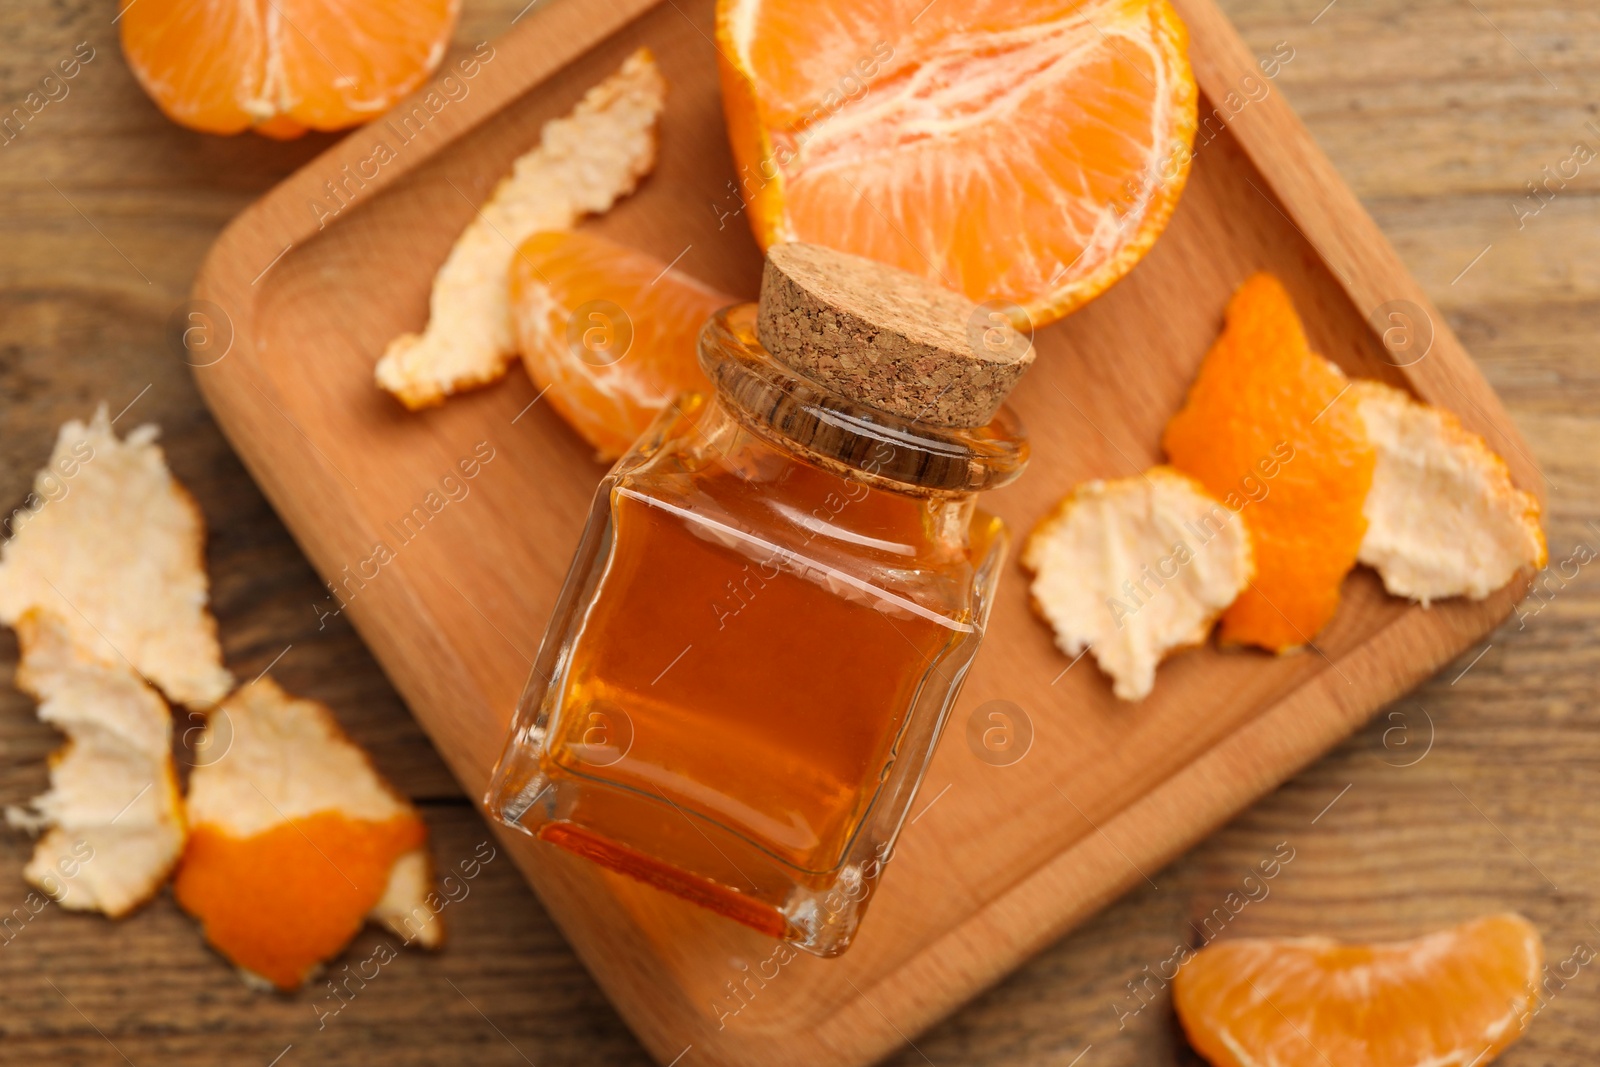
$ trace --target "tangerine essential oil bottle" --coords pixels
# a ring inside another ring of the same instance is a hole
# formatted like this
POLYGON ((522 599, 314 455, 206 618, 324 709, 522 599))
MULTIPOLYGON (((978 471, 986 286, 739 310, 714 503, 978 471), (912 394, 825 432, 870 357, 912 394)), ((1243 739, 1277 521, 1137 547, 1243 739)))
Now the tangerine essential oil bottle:
POLYGON ((680 398, 604 478, 491 786, 488 804, 497 818, 538 838, 823 956, 847 947, 883 868, 984 630, 1008 538, 1001 521, 975 508, 977 493, 1015 479, 1027 458, 1023 431, 1001 402, 1034 355, 1018 334, 994 345, 995 329, 968 300, 893 268, 813 246, 790 243, 771 250, 758 303, 719 311, 702 330, 699 358, 716 394, 680 398))

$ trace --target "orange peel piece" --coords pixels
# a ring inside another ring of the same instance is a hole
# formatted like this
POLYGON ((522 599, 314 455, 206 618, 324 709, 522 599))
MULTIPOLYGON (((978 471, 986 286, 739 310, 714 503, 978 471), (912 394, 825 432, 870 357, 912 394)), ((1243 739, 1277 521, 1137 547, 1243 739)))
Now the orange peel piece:
POLYGON ((1214 1067, 1326 1067, 1330 1064, 1376 1067, 1432 1067, 1486 1064, 1523 1034, 1536 1011, 1544 951, 1538 931, 1519 914, 1490 915, 1412 940, 1369 944, 1341 943, 1328 938, 1237 939, 1208 946, 1182 965, 1173 983, 1173 1004, 1191 1044, 1214 1067))
POLYGON ((1073 657, 1089 648, 1101 670, 1111 676, 1116 697, 1136 702, 1151 693, 1158 663, 1173 651, 1203 643, 1214 621, 1246 585, 1253 571, 1251 544, 1243 522, 1192 479, 1168 467, 1158 466, 1143 474, 1111 481, 1092 481, 1079 486, 1034 528, 1023 549, 1022 564, 1034 574, 1031 591, 1035 609, 1051 624, 1060 650, 1073 657))
POLYGON ((370 917, 411 941, 430 948, 442 942, 442 921, 430 901, 431 866, 425 847, 426 829, 415 809, 386 783, 322 703, 290 697, 265 676, 239 690, 212 713, 199 749, 216 755, 192 773, 187 808, 192 834, 174 885, 178 903, 202 922, 208 942, 247 974, 285 990, 298 988, 319 964, 339 954, 370 917))
POLYGON ((58 727, 68 738, 66 746, 51 759, 49 790, 31 803, 31 810, 8 809, 11 824, 44 832, 24 870, 24 877, 69 910, 98 911, 117 919, 149 900, 163 885, 185 846, 185 820, 171 749, 172 726, 169 708, 160 695, 125 664, 99 660, 80 647, 63 621, 35 608, 16 621, 21 657, 16 679, 18 687, 40 700, 39 719, 58 727))
POLYGON ((1361 509, 1372 484, 1375 454, 1354 404, 1336 403, 1350 383, 1338 368, 1313 352, 1287 292, 1275 277, 1261 272, 1244 281, 1228 303, 1224 331, 1206 355, 1182 409, 1167 423, 1162 442, 1173 466, 1196 478, 1209 492, 1243 514, 1255 548, 1256 576, 1222 617, 1220 634, 1224 642, 1255 645, 1280 652, 1306 645, 1332 617, 1339 603, 1341 581, 1354 565, 1368 525, 1361 509))
POLYGON ((390 342, 375 369, 376 383, 414 411, 441 403, 450 395, 499 380, 516 356, 507 291, 507 275, 518 244, 537 231, 569 229, 585 215, 607 212, 618 199, 633 192, 641 178, 653 168, 656 156, 655 126, 664 104, 666 85, 648 49, 639 49, 611 76, 590 89, 569 115, 546 122, 537 147, 520 157, 457 240, 433 283, 428 322, 422 334, 403 334, 390 342))
POLYGON ((510 267, 510 295, 513 325, 525 368, 551 405, 607 461, 623 454, 675 396, 687 390, 711 391, 697 360, 698 332, 712 312, 735 301, 647 254, 585 232, 540 232, 524 241, 510 267))
POLYGON ((1353 384, 1350 394, 1377 455, 1372 484, 1363 507, 1368 526, 1357 558, 1379 572, 1389 593, 1429 604, 1431 600, 1463 595, 1479 600, 1508 583, 1518 571, 1542 569, 1548 555, 1536 497, 1514 486, 1506 463, 1488 448, 1482 437, 1467 431, 1453 413, 1416 401, 1402 391, 1377 382, 1363 381, 1353 384))
POLYGON ((203 561, 204 525, 198 506, 168 470, 154 425, 141 426, 119 441, 102 404, 87 425, 75 419, 61 426, 49 463, 37 473, 29 504, 9 517, 10 539, 0 551, 0 620, 13 626, 25 611, 39 607, 62 622, 74 643, 101 661, 127 664, 177 702, 201 710, 215 704, 233 687, 233 679, 222 665, 215 621, 207 609, 208 583, 203 561))

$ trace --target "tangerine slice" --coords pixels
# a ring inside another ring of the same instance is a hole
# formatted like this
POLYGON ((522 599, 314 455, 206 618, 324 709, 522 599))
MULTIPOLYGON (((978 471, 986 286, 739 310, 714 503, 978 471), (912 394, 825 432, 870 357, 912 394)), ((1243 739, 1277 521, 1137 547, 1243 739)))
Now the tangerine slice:
POLYGON ((1336 612, 1342 579, 1354 565, 1367 528, 1362 508, 1373 479, 1375 454, 1354 403, 1335 403, 1350 384, 1340 370, 1311 350, 1301 322, 1283 285, 1270 274, 1258 273, 1242 284, 1229 302, 1224 331, 1206 355, 1183 408, 1167 423, 1162 443, 1174 466, 1196 478, 1210 493, 1243 515, 1253 539, 1256 577, 1221 618, 1222 641, 1256 645, 1279 652, 1306 645, 1336 612))
POLYGON ((537 233, 521 244, 511 266, 509 283, 513 325, 526 370, 554 409, 608 461, 624 453, 658 414, 679 392, 712 389, 697 363, 697 342, 700 329, 712 312, 735 301, 649 255, 589 233, 564 231, 537 233))
POLYGON ((1204 948, 1181 968, 1173 983, 1173 1002, 1192 1047, 1215 1067, 1325 1067, 1329 1064, 1371 1067, 1481 1067, 1523 1034, 1534 1013, 1544 954, 1538 930, 1517 914, 1482 917, 1414 940, 1369 944, 1341 943, 1328 938, 1230 940, 1204 948))
POLYGON ((719 0, 716 33, 730 137, 754 233, 763 248, 784 240, 819 243, 899 266, 982 301, 996 299, 1018 304, 1036 326, 1055 320, 1105 290, 1136 264, 1163 230, 1188 174, 1198 95, 1187 60, 1187 30, 1167 0, 1051 0, 1030 4, 985 0, 719 0))
POLYGON ((307 129, 338 130, 373 119, 418 87, 439 64, 454 31, 460 0, 122 0, 120 20, 123 51, 139 83, 167 116, 182 125, 205 132, 232 134, 251 128, 274 138, 296 137, 307 129))

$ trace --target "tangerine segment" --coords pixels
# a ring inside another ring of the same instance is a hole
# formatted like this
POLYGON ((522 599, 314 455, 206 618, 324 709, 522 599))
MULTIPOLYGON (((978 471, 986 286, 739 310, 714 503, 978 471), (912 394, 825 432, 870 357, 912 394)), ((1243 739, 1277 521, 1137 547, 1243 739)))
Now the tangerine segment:
POLYGON ((1053 0, 1032 4, 991 0, 719 0, 716 29, 730 137, 755 235, 764 248, 781 241, 806 241, 839 248, 918 273, 980 301, 999 298, 1020 305, 1036 326, 1052 321, 1104 291, 1137 263, 1166 225, 1187 176, 1198 96, 1187 59, 1187 30, 1167 0, 1053 0))
POLYGON ((180 905, 202 923, 208 942, 237 966, 262 977, 284 991, 299 987, 316 964, 333 957, 353 938, 384 893, 393 866, 401 856, 422 845, 426 832, 419 818, 409 814, 382 821, 350 819, 337 811, 323 811, 282 823, 254 835, 238 837, 208 823, 194 827, 173 889, 180 905))
POLYGON ((608 461, 624 453, 658 414, 679 392, 711 389, 697 361, 697 335, 711 313, 735 301, 649 255, 589 233, 564 231, 537 233, 522 243, 512 264, 509 281, 513 326, 526 370, 561 416, 608 461))
POLYGON ((1311 351, 1303 326, 1283 285, 1270 274, 1258 273, 1241 285, 1228 304, 1224 331, 1206 355, 1183 408, 1167 423, 1162 443, 1174 466, 1198 479, 1209 492, 1243 514, 1252 535, 1257 569, 1254 580, 1222 616, 1221 637, 1225 642, 1256 645, 1279 652, 1307 644, 1336 612, 1342 579, 1354 565, 1367 527, 1362 508, 1372 481, 1375 455, 1354 403, 1335 403, 1350 385, 1338 368, 1311 351))
POLYGON ((455 26, 460 0, 121 0, 122 48, 139 83, 168 117, 185 126, 207 132, 229 134, 253 128, 271 137, 293 137, 307 129, 339 130, 376 117, 419 86, 440 63, 455 26))
POLYGON ((1324 1067, 1328 1064, 1391 1067, 1485 1064, 1520 1036, 1533 1016, 1544 958, 1539 932, 1522 916, 1501 913, 1408 941, 1352 945, 1325 938, 1232 940, 1204 948, 1180 970, 1173 984, 1173 1002, 1191 1045, 1214 1067, 1324 1067))

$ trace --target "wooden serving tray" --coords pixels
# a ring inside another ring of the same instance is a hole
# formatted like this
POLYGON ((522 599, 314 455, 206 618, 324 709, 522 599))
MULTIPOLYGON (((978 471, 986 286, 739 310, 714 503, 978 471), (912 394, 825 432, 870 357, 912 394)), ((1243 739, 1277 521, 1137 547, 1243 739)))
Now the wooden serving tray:
MULTIPOLYGON (((323 577, 340 586, 350 617, 470 795, 481 797, 602 469, 515 367, 507 381, 413 416, 373 386, 371 368, 391 336, 423 325, 431 278, 477 205, 541 130, 642 43, 652 47, 670 84, 657 169, 637 194, 591 225, 739 296, 754 296, 760 259, 736 199, 718 95, 710 0, 557 0, 526 15, 470 80, 407 142, 382 121, 355 132, 243 213, 216 243, 194 288, 201 309, 231 321, 232 349, 195 374, 221 426, 323 577), (433 503, 421 534, 397 536, 402 518, 433 503), (378 140, 395 153, 371 175, 378 140), (373 563, 380 542, 394 558, 373 563)), ((1385 597, 1370 572, 1351 575, 1342 608, 1313 651, 1285 657, 1199 648, 1162 667, 1154 695, 1137 707, 1117 704, 1091 662, 1070 666, 1027 607, 1026 579, 1010 561, 989 634, 857 943, 839 960, 793 957, 757 934, 515 834, 502 835, 540 897, 646 1047, 663 1063, 744 1065, 861 1064, 883 1056, 1119 895, 1354 730, 1373 712, 1471 645, 1507 614, 1522 590, 1422 609, 1385 597), (1017 706, 1033 734, 1025 756, 1007 767, 980 760, 965 739, 975 710, 997 699, 1017 706)), ((1316 347, 1354 375, 1381 378, 1452 409, 1507 459, 1519 484, 1537 492, 1540 477, 1515 429, 1455 338, 1282 99, 1257 66, 1212 0, 1175 0, 1192 33, 1191 55, 1202 92, 1202 147, 1172 225, 1144 262, 1105 297, 1037 335, 1038 361, 1013 398, 1035 446, 1028 474, 987 501, 1020 534, 1077 481, 1130 474, 1158 460, 1159 429, 1181 401, 1234 287, 1254 269, 1271 269, 1287 283, 1316 347), (1431 347, 1392 357, 1371 325, 1397 308, 1432 333, 1431 347)))

